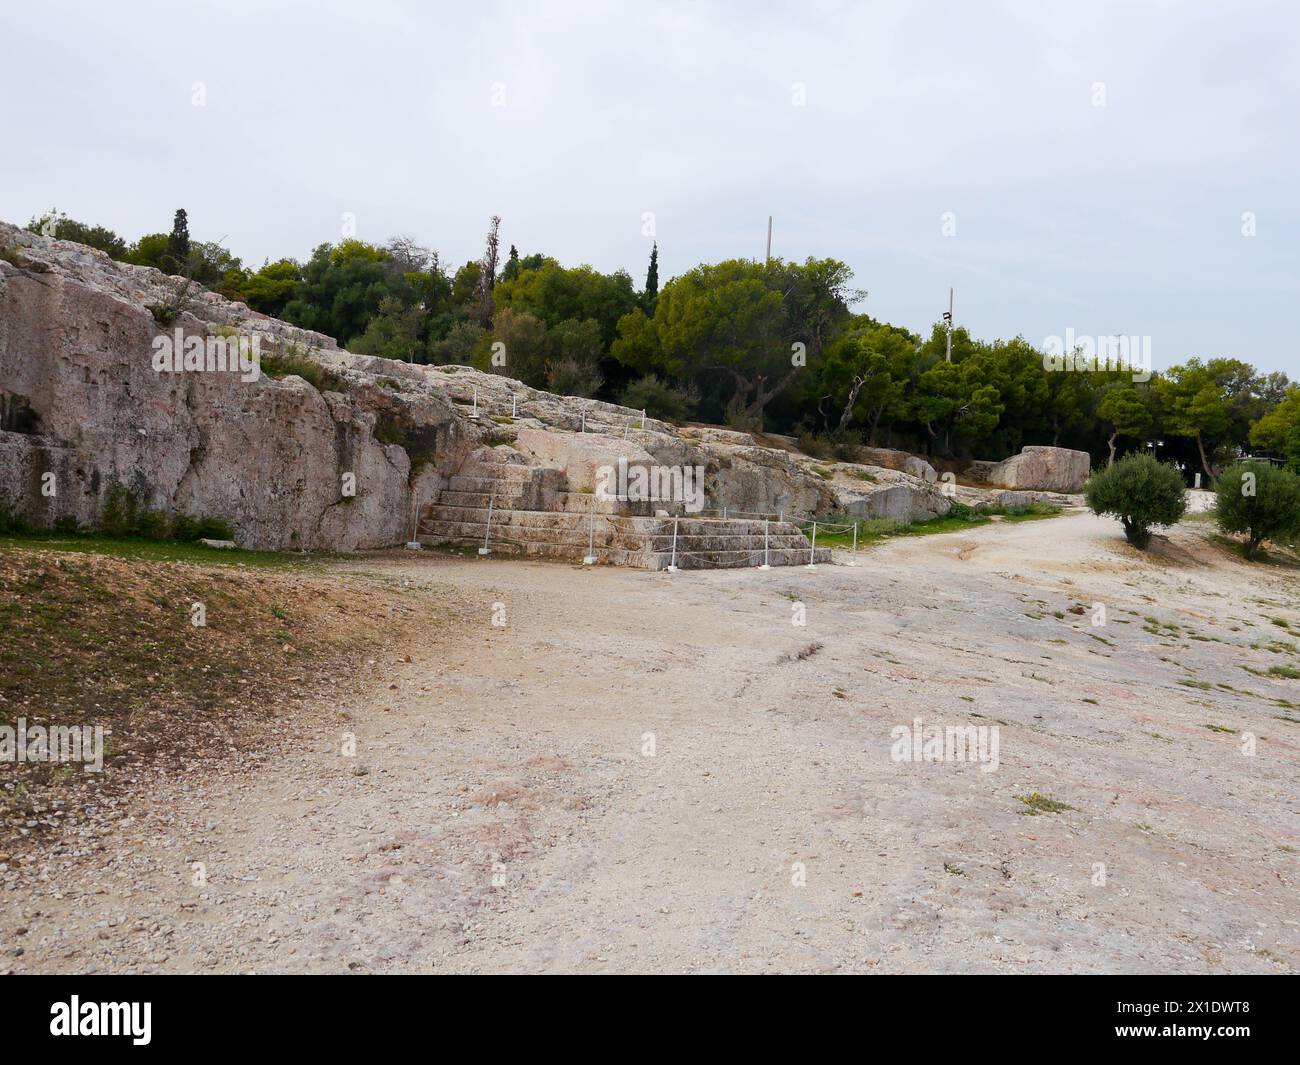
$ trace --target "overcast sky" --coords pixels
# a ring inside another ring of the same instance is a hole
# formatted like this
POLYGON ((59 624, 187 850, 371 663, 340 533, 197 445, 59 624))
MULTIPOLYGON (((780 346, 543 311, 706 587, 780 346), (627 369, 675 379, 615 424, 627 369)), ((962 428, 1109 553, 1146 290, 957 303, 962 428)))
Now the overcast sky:
POLYGON ((869 296, 858 309, 922 332, 946 309, 948 286, 956 287, 956 319, 981 337, 1132 334, 1150 337, 1157 368, 1193 355, 1235 356, 1300 377, 1295 336, 1299 281, 1300 15, 1292 4, 1135 2, 683 3, 418 3, 414 2, 4 3, 0 7, 1 218, 21 224, 51 206, 130 238, 169 228, 173 209, 185 206, 194 238, 223 240, 247 265, 286 256, 304 259, 316 244, 339 239, 345 213, 355 216, 357 236, 379 242, 400 231, 436 249, 453 266, 480 255, 489 215, 502 216, 502 244, 608 270, 625 267, 641 287, 650 246, 644 217, 652 211, 663 280, 701 261, 763 256, 767 215, 775 215, 774 253, 791 259, 830 255, 847 261, 869 296), (1245 213, 1253 211, 1256 236, 1243 236, 1245 213))

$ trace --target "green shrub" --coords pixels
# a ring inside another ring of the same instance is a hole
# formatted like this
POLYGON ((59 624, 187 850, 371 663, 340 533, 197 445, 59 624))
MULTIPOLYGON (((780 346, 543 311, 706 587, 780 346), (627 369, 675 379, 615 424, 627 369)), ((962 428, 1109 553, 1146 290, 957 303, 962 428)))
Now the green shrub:
POLYGON ((1220 477, 1216 491, 1217 519, 1220 529, 1226 533, 1243 533, 1247 535, 1246 556, 1254 556, 1263 540, 1290 541, 1300 532, 1300 478, 1288 471, 1263 462, 1247 462, 1234 465, 1220 477))
POLYGON ((230 522, 220 517, 208 516, 172 515, 140 505, 132 494, 122 485, 114 485, 108 492, 97 531, 105 536, 122 539, 140 538, 155 540, 195 541, 202 538, 229 540, 234 539, 234 529, 230 522))
POLYGON ((981 523, 984 519, 987 512, 983 512, 954 499, 946 516, 947 518, 972 523, 981 523))
POLYGON ((301 347, 291 344, 278 353, 264 352, 259 359, 262 373, 276 379, 291 375, 299 376, 320 391, 343 391, 343 379, 308 355, 301 347))
POLYGON ((166 515, 160 511, 142 509, 137 517, 135 534, 144 538, 154 540, 162 540, 168 538, 171 523, 166 515))
POLYGON ((20 518, 4 503, 0 501, 0 534, 21 533, 27 530, 26 523, 20 518))
POLYGON ((683 422, 693 411, 697 399, 690 391, 678 389, 653 373, 629 385, 622 395, 621 404, 634 410, 645 410, 647 417, 670 422, 683 422))
POLYGON ((221 540, 234 540, 234 527, 230 522, 223 518, 212 516, 201 516, 192 520, 196 523, 197 533, 196 539, 203 538, 221 540))
POLYGON ((545 372, 545 381, 547 390, 559 395, 587 398, 595 396, 603 383, 603 377, 597 365, 575 358, 560 358, 547 361, 545 372))
POLYGON ((848 429, 830 435, 832 451, 836 459, 846 462, 857 463, 862 456, 863 443, 861 434, 858 430, 848 429))
POLYGON ((110 537, 125 538, 136 534, 138 525, 137 505, 133 495, 121 485, 113 485, 108 493, 100 521, 100 531, 110 537))
POLYGON ((803 429, 798 432, 797 439, 798 446, 801 452, 812 457, 825 459, 832 457, 834 450, 830 441, 824 436, 807 429, 803 429))
POLYGON ((1149 454, 1130 454, 1109 467, 1092 475, 1085 485, 1084 494, 1087 505, 1098 515, 1112 515, 1121 521, 1127 541, 1142 550, 1149 545, 1152 527, 1173 525, 1181 518, 1186 508, 1186 489, 1181 473, 1172 465, 1160 463, 1149 454))
POLYGON ((842 462, 857 463, 862 458, 863 445, 861 433, 852 429, 827 433, 818 433, 806 427, 798 429, 797 436, 798 446, 803 453, 816 458, 828 459, 833 458, 842 462))
POLYGON ((172 517, 169 529, 171 539, 183 542, 191 542, 204 539, 233 540, 234 530, 230 522, 218 517, 181 515, 172 517))

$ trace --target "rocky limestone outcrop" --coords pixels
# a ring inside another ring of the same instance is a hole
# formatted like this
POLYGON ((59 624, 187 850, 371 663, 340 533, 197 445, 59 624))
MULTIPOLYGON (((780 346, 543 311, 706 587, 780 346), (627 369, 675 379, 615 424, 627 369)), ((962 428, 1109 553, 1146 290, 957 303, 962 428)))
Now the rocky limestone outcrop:
POLYGON ((969 476, 1003 488, 1068 493, 1080 493, 1090 473, 1091 459, 1087 452, 1048 446, 1025 446, 1019 454, 996 464, 975 463, 967 472, 969 476))
POLYGON ((48 526, 62 518, 93 526, 114 486, 128 490, 141 505, 169 513, 221 516, 232 522, 242 547, 347 550, 402 542, 409 534, 415 492, 436 490, 438 478, 453 470, 484 433, 458 416, 440 388, 409 378, 384 386, 376 375, 351 367, 329 338, 289 326, 204 291, 181 302, 173 320, 162 326, 148 307, 174 300, 183 283, 154 271, 116 263, 90 249, 0 225, 0 242, 17 262, 0 260, 0 394, 23 418, 9 418, 0 436, 0 504, 33 524, 48 526), (336 353, 329 383, 320 390, 298 376, 247 378, 231 370, 160 372, 154 368, 155 338, 176 335, 257 334, 264 355, 293 348, 316 352, 323 363, 336 353))
POLYGON ((906 452, 886 448, 864 447, 861 454, 868 464, 905 473, 929 482, 934 482, 938 479, 936 471, 930 463, 919 457, 906 452))
POLYGON ((245 547, 347 550, 400 544, 410 537, 417 515, 483 447, 510 454, 508 461, 540 468, 528 484, 538 510, 558 497, 591 490, 600 467, 618 462, 704 468, 707 510, 739 514, 803 516, 838 510, 911 522, 944 513, 951 503, 933 487, 934 468, 901 452, 897 468, 820 461, 798 452, 791 440, 719 428, 675 427, 612 403, 545 393, 507 377, 458 366, 419 366, 347 352, 326 336, 297 328, 150 269, 115 262, 97 250, 0 225, 0 441, 0 506, 42 527, 63 518, 96 525, 112 488, 122 486, 143 505, 166 512, 218 516, 233 522, 237 542, 245 547), (227 370, 158 371, 153 363, 154 342, 179 330, 183 337, 257 337, 268 369, 254 378, 227 370))

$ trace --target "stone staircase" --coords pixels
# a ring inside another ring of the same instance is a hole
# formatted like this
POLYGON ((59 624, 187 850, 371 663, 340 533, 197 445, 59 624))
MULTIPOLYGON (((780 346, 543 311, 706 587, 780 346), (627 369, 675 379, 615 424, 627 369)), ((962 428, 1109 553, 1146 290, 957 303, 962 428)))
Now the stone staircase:
POLYGON ((656 504, 596 498, 595 494, 570 491, 564 470, 527 464, 515 453, 484 448, 472 454, 435 501, 421 509, 417 538, 424 544, 456 543, 486 547, 493 553, 580 562, 590 553, 598 562, 663 571, 675 562, 678 569, 754 567, 766 563, 772 566, 831 562, 831 552, 824 547, 812 550, 808 540, 794 522, 768 521, 765 534, 763 520, 656 516, 656 504))

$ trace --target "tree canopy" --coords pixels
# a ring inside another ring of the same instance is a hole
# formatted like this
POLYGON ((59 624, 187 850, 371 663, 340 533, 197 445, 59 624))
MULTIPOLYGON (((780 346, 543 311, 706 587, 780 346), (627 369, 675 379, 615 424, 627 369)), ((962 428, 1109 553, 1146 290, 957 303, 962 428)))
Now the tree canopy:
POLYGON ((31 230, 93 246, 116 259, 179 274, 256 310, 329 335, 357 352, 419 363, 464 363, 566 394, 642 398, 641 405, 747 428, 826 436, 839 443, 907 448, 938 459, 1002 458, 1034 442, 1080 448, 1111 465, 1128 452, 1156 453, 1213 482, 1224 468, 1254 448, 1300 472, 1300 389, 1280 373, 1262 374, 1239 358, 1193 356, 1143 381, 1116 369, 1055 370, 1037 347, 1022 338, 983 340, 956 326, 949 361, 947 327, 938 321, 922 334, 853 310, 863 298, 846 263, 833 258, 703 263, 661 283, 657 242, 651 245, 644 287, 638 291, 628 271, 566 265, 541 251, 524 254, 513 244, 497 268, 498 218, 488 223, 484 255, 450 271, 436 251, 403 234, 378 245, 354 238, 319 245, 304 263, 287 256, 252 269, 220 244, 191 237, 192 217, 178 208, 169 231, 144 234, 132 243, 110 230, 51 211, 29 223, 31 230))

